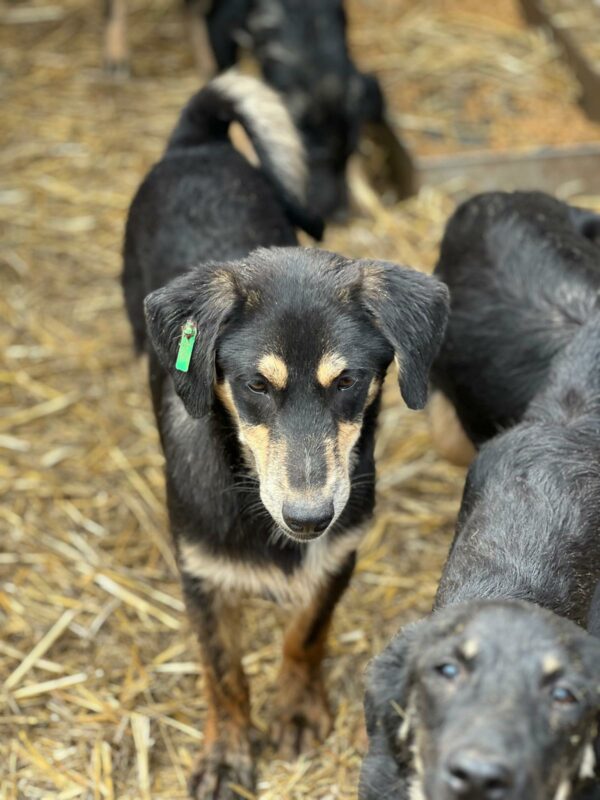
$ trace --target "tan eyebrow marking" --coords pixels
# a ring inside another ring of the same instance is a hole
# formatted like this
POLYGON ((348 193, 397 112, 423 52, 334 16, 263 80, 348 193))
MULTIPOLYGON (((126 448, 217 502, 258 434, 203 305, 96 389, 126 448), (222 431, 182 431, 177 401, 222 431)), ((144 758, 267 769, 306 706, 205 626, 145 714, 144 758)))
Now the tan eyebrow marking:
POLYGON ((287 366, 281 357, 271 353, 262 356, 258 364, 258 370, 276 389, 281 390, 286 387, 288 379, 288 371, 287 366))
POLYGON ((479 642, 475 639, 468 639, 461 645, 460 649, 465 659, 470 660, 474 659, 477 655, 479 651, 479 642))
POLYGON ((339 354, 334 352, 330 352, 325 354, 321 359, 318 365, 316 373, 317 379, 320 385, 326 388, 334 381, 347 366, 346 360, 339 354))
POLYGON ((561 663, 557 656, 553 654, 549 654, 544 657, 542 664, 542 668, 544 675, 549 676, 554 674, 560 671, 562 667, 561 663))
POLYGON ((215 393, 223 405, 239 425, 240 421, 239 414, 233 398, 233 394, 229 382, 225 380, 221 383, 215 384, 215 393))
POLYGON ((379 391, 381 384, 380 379, 376 377, 371 380, 368 390, 365 408, 369 406, 375 399, 379 391))

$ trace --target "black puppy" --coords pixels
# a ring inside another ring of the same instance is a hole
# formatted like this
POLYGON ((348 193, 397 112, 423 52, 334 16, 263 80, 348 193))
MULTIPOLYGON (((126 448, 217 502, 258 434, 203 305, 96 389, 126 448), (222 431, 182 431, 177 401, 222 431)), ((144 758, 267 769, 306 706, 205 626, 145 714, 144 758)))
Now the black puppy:
POLYGON ((373 441, 382 380, 393 356, 400 362, 400 390, 411 409, 425 404, 429 368, 441 341, 447 313, 447 289, 435 279, 394 265, 373 261, 354 261, 323 251, 297 249, 293 222, 317 234, 320 226, 303 211, 303 162, 296 132, 275 94, 254 80, 229 74, 218 78, 189 102, 163 158, 143 183, 131 207, 126 236, 124 282, 127 305, 139 349, 145 345, 142 297, 155 288, 145 300, 153 400, 166 460, 167 500, 187 606, 199 638, 205 669, 208 708, 203 754, 191 788, 197 798, 233 798, 232 782, 252 791, 254 783, 248 686, 241 666, 239 635, 244 594, 259 594, 297 607, 284 643, 284 656, 275 708, 276 737, 286 758, 326 735, 332 723, 320 668, 332 613, 350 578, 363 522, 370 516, 374 501, 373 441), (251 166, 228 144, 227 126, 235 118, 245 127, 261 159, 261 170, 251 166), (256 245, 279 246, 255 251, 256 245))
POLYGON ((458 521, 456 536, 440 583, 434 616, 401 634, 373 667, 366 707, 371 746, 363 768, 361 798, 425 798, 429 800, 567 800, 600 795, 594 776, 595 760, 593 746, 600 709, 600 642, 560 616, 585 624, 600 575, 600 309, 579 330, 550 368, 545 387, 532 400, 519 425, 483 445, 469 472, 458 521))
POLYGON ((552 360, 598 307, 597 293, 600 286, 600 251, 597 245, 600 229, 600 217, 536 192, 489 193, 476 196, 459 207, 447 225, 436 273, 450 287, 452 311, 445 339, 431 375, 434 388, 430 407, 435 444, 451 460, 468 462, 472 456, 467 444, 466 458, 457 443, 461 443, 461 428, 475 446, 518 421, 544 382, 552 360), (460 425, 451 425, 455 410, 460 425))
POLYGON ((359 797, 364 800, 540 800, 598 800, 600 793, 593 778, 596 759, 592 743, 600 706, 599 683, 600 642, 569 621, 527 602, 499 601, 474 602, 450 607, 403 630, 372 666, 364 708, 371 747, 363 764, 359 797))
POLYGON ((383 95, 376 77, 358 72, 349 54, 346 35, 347 21, 342 0, 254 0, 253 10, 249 17, 248 26, 253 43, 253 49, 268 83, 282 94, 303 137, 307 149, 310 177, 309 204, 327 218, 344 212, 347 206, 346 167, 349 156, 356 151, 361 130, 366 122, 380 122, 383 115, 383 95))

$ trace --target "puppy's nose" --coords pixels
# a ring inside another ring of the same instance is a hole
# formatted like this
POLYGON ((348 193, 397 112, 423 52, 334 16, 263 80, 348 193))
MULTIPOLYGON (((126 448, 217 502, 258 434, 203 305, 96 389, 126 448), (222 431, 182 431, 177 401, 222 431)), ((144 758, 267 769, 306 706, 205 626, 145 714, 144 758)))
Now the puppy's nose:
POLYGON ((451 791, 451 796, 465 800, 503 800, 507 797, 513 781, 510 768, 499 761, 490 759, 471 751, 457 752, 448 762, 446 770, 446 782, 451 791))
POLYGON ((325 501, 327 502, 314 506, 310 506, 299 503, 288 502, 284 502, 282 511, 284 520, 286 524, 293 532, 307 534, 321 533, 328 527, 332 520, 334 515, 333 501, 325 501))

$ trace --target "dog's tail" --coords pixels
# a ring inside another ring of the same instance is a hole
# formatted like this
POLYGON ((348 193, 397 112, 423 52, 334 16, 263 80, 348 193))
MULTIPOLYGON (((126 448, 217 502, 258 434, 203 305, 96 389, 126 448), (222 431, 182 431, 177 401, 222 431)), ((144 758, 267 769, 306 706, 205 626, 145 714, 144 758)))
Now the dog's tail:
POLYGON ((215 141, 227 141, 230 122, 236 121, 241 124, 251 141, 259 158, 262 170, 273 186, 291 221, 317 239, 322 238, 323 222, 306 209, 308 177, 305 153, 299 134, 282 100, 276 92, 257 79, 231 70, 216 78, 191 98, 181 115, 168 143, 167 151, 192 147, 215 141))

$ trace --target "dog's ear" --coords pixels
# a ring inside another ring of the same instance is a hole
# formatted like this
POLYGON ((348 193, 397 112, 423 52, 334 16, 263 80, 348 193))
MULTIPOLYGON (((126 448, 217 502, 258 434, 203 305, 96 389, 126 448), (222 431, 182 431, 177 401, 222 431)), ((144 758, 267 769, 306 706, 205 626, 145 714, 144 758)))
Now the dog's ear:
POLYGON ((590 210, 578 207, 572 206, 569 209, 569 215, 572 222, 581 235, 582 235, 596 244, 600 244, 600 215, 590 210))
POLYGON ((394 637, 387 647, 368 667, 366 678, 366 690, 364 704, 366 728, 371 743, 383 736, 386 742, 401 745, 403 739, 407 739, 410 728, 409 709, 409 698, 412 673, 417 644, 427 621, 421 621, 405 627, 394 637))
POLYGON ((362 260, 358 262, 362 272, 362 302, 374 319, 375 324, 393 348, 399 369, 399 382, 402 395, 408 407, 412 409, 424 409, 427 398, 429 371, 442 343, 448 316, 449 296, 447 287, 436 278, 392 263, 362 260))
POLYGON ((223 265, 205 265, 187 273, 147 296, 144 303, 148 333, 155 351, 162 366, 172 377, 175 389, 190 416, 198 418, 204 416, 212 407, 217 339, 236 302, 237 294, 235 279, 232 271, 223 265), (196 335, 187 372, 175 368, 184 328, 189 322, 196 326, 196 335))

